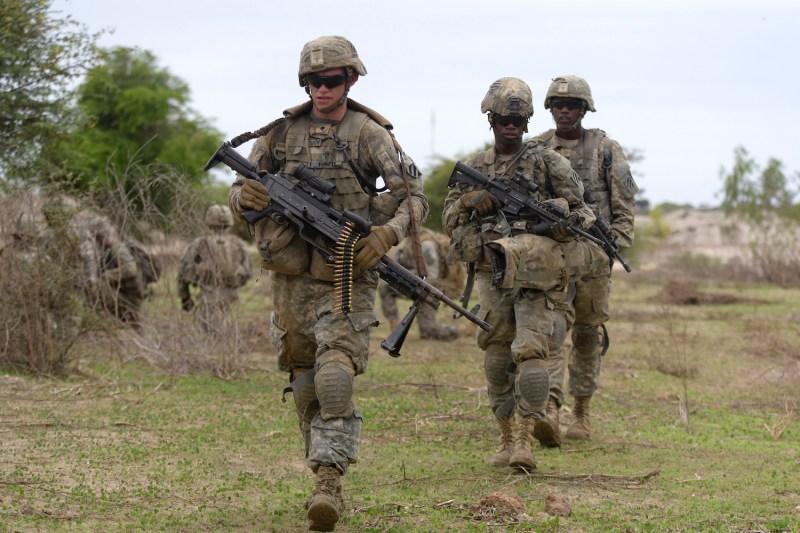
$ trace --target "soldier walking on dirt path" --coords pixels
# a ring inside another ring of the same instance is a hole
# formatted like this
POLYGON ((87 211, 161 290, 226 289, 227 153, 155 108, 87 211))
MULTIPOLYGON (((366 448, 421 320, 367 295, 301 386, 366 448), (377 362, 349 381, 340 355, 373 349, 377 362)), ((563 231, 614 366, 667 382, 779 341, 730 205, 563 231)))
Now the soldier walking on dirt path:
POLYGON ((230 232, 233 222, 232 212, 226 205, 211 205, 206 212, 205 222, 211 234, 196 238, 187 246, 181 258, 177 279, 178 291, 183 311, 191 312, 195 306, 190 287, 199 287, 199 308, 197 313, 202 329, 213 339, 217 339, 225 328, 230 307, 238 298, 238 291, 252 276, 251 259, 244 242, 230 232))
MULTIPOLYGON (((330 201, 333 208, 341 212, 348 210, 373 223, 371 232, 357 241, 352 286, 347 288, 349 311, 343 311, 331 263, 308 245, 284 218, 272 216, 259 221, 253 229, 262 260, 261 267, 271 271, 274 310, 271 319, 271 336, 278 353, 278 369, 288 372, 300 429, 305 445, 305 460, 317 479, 306 508, 311 531, 333 531, 345 510, 341 478, 358 459, 362 417, 353 402, 354 377, 366 372, 371 329, 379 324, 374 308, 379 274, 371 268, 409 233, 413 218, 419 227, 427 215, 429 205, 422 191, 422 177, 411 159, 404 154, 391 132, 392 125, 375 111, 347 97, 351 88, 367 72, 352 43, 342 36, 323 36, 307 43, 300 54, 299 83, 310 97, 310 101, 284 111, 284 116, 254 133, 238 136, 237 140, 258 136, 249 156, 259 171, 281 172, 292 180, 301 164, 336 186, 330 201), (388 191, 378 195, 377 178, 381 176, 388 191)), ((271 201, 268 189, 255 180, 238 176, 230 189, 229 206, 238 217, 246 210, 264 210, 271 201)), ((259 111, 264 102, 256 102, 259 111)))
MULTIPOLYGON (((541 439, 551 446, 559 446, 558 408, 563 400, 559 376, 550 375, 562 369, 561 350, 566 331, 565 309, 571 296, 563 273, 570 268, 563 263, 575 257, 588 257, 583 251, 601 255, 600 264, 607 264, 607 257, 597 246, 579 241, 561 224, 544 228, 542 236, 533 232, 539 221, 509 220, 499 208, 498 200, 485 189, 470 190, 455 184, 446 197, 443 213, 443 226, 452 239, 451 259, 475 263, 481 317, 493 325, 492 332, 477 331, 477 344, 484 352, 484 368, 491 408, 500 429, 501 448, 488 460, 492 466, 510 466, 525 470, 537 468, 531 444, 535 429, 546 433, 541 439), (523 255, 539 260, 528 279, 523 279, 524 264, 512 275, 511 263, 521 255, 508 252, 519 245, 527 248, 523 255)), ((564 157, 536 143, 521 141, 533 113, 532 94, 528 84, 517 78, 505 77, 492 83, 481 105, 481 112, 486 114, 495 138, 494 147, 473 156, 467 163, 490 179, 508 182, 518 174, 528 179, 537 191, 529 193, 536 200, 568 212, 568 222, 586 230, 594 221, 594 215, 583 200, 583 185, 564 157)), ((590 271, 594 264, 573 264, 576 270, 590 271)))
MULTIPOLYGON (((599 219, 608 223, 613 241, 622 252, 633 244, 634 233, 635 195, 638 190, 625 155, 620 145, 599 129, 585 129, 581 123, 587 111, 596 112, 589 84, 583 78, 568 75, 555 78, 549 87, 544 103, 545 109, 549 109, 556 127, 539 135, 535 139, 565 157, 581 178, 584 188, 584 199, 599 219)), ((565 435, 567 439, 589 440, 591 436, 589 409, 590 400, 597 389, 602 357, 608 348, 609 340, 605 323, 610 318, 609 299, 611 288, 610 270, 608 276, 576 280, 575 285, 575 296, 568 310, 567 325, 571 330, 572 346, 568 359, 568 392, 574 399, 574 422, 568 427, 565 435)))

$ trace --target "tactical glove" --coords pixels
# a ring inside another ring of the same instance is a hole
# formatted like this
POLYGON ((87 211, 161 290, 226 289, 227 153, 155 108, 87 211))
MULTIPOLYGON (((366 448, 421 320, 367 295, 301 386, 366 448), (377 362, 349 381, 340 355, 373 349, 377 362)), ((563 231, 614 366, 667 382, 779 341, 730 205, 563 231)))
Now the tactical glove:
POLYGON ((566 199, 562 198, 553 198, 551 199, 546 199, 543 203, 547 205, 553 213, 561 214, 566 215, 569 211, 569 205, 566 199))
POLYGON ((484 215, 492 212, 495 208, 493 195, 489 192, 485 190, 477 190, 466 193, 460 197, 463 206, 469 209, 473 209, 480 215, 484 215))
POLYGON ((269 204, 270 200, 270 196, 266 187, 259 182, 253 179, 246 179, 242 185, 240 192, 239 201, 240 206, 245 209, 250 210, 260 211, 266 208, 269 204))
POLYGON ((181 307, 183 311, 188 312, 192 311, 194 307, 194 303, 192 299, 190 298, 185 298, 187 299, 183 299, 181 303, 181 307))
POLYGON ((552 233, 555 239, 561 241, 567 240, 573 236, 573 232, 566 228, 569 226, 580 229, 582 225, 583 219, 578 212, 570 212, 567 216, 565 221, 552 227, 552 233))
POLYGON ((362 237, 356 244, 354 249, 358 252, 355 261, 355 266, 363 270, 367 270, 376 264, 392 247, 398 243, 398 238, 394 231, 390 227, 384 226, 374 226, 369 235, 362 237))

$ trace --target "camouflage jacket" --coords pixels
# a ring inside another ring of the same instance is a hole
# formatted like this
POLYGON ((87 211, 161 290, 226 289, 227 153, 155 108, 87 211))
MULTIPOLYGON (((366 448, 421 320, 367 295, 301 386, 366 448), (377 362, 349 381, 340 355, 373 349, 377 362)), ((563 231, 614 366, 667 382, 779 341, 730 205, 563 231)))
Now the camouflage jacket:
MULTIPOLYGON (((407 189, 401 165, 399 147, 390 132, 392 125, 375 112, 349 99, 348 110, 343 120, 339 122, 317 119, 312 116, 310 103, 290 108, 268 133, 256 140, 248 158, 259 170, 274 173, 281 171, 292 180, 292 172, 302 164, 336 186, 330 204, 339 211, 347 209, 361 216, 392 228, 401 242, 407 235, 411 225, 410 201, 417 221, 420 226, 428 214, 428 203, 424 195, 421 175, 411 159, 403 153, 403 161, 408 179, 408 186, 412 199, 408 198, 407 189), (375 207, 375 198, 381 198, 389 207, 381 218, 375 207), (380 176, 388 191, 376 197, 377 181, 380 176), (351 165, 359 170, 366 182, 361 183, 351 165)), ((238 201, 241 187, 245 178, 238 175, 229 192, 229 207, 240 217, 243 211, 238 201)), ((260 221, 255 228, 255 237, 261 250, 269 236, 265 234, 266 221, 260 221)), ((312 261, 319 255, 313 254, 312 261)))
POLYGON ((576 145, 574 141, 564 141, 555 135, 555 130, 549 130, 541 134, 534 139, 568 159, 572 167, 581 177, 585 190, 585 200, 597 215, 610 223, 615 240, 620 247, 627 248, 633 244, 634 234, 634 215, 635 211, 634 198, 638 190, 624 152, 618 143, 606 136, 605 131, 598 129, 584 129, 583 135, 576 145))
POLYGON ((189 288, 191 284, 204 290, 227 289, 237 289, 244 285, 252 276, 252 265, 250 256, 243 241, 234 235, 217 234, 197 238, 188 245, 181 257, 177 279, 179 296, 183 299, 190 297, 189 288))

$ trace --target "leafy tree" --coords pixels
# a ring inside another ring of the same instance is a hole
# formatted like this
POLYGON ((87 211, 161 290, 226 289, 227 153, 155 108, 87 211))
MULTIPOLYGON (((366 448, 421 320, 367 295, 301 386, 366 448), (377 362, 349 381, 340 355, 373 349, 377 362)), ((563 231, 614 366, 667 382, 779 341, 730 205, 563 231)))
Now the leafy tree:
POLYGON ((428 217, 424 225, 436 231, 442 231, 442 214, 445 198, 448 192, 447 183, 457 161, 440 157, 438 162, 433 168, 425 180, 424 187, 424 191, 428 200, 430 209, 428 217))
POLYGON ((156 208, 167 214, 173 208, 174 187, 196 187, 210 183, 210 176, 203 171, 203 166, 219 145, 221 134, 188 106, 190 92, 186 83, 158 65, 152 52, 123 47, 100 50, 97 66, 91 69, 76 93, 78 108, 83 117, 80 125, 55 144, 50 154, 53 165, 61 167, 54 178, 70 188, 80 191, 140 190, 142 181, 148 181, 147 171, 155 165, 174 170, 181 177, 176 183, 157 179, 152 185, 157 189, 150 196, 156 208))
POLYGON ((59 17, 50 12, 52 0, 3 0, 0 12, 0 181, 23 181, 40 171, 35 167, 42 147, 61 134, 69 124, 69 85, 91 66, 94 58, 94 44, 99 34, 88 35, 83 26, 70 17, 59 17))
POLYGON ((800 207, 797 203, 798 191, 797 183, 800 183, 800 173, 795 173, 793 177, 787 177, 783 170, 783 162, 771 157, 762 171, 743 146, 739 146, 734 151, 734 164, 729 172, 723 166, 720 170, 720 176, 723 181, 723 198, 722 207, 727 215, 735 213, 742 215, 755 222, 761 222, 769 215, 800 221, 800 207))

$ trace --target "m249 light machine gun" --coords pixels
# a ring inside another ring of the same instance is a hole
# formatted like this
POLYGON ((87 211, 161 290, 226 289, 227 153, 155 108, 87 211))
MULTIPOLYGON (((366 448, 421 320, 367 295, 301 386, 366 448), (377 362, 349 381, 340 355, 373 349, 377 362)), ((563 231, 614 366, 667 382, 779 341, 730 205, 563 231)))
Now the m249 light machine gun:
MULTIPOLYGON (((302 165, 292 174, 298 181, 294 182, 281 174, 259 173, 251 162, 239 154, 230 143, 226 142, 216 152, 205 166, 206 172, 220 162, 246 178, 258 181, 269 190, 270 202, 265 210, 244 212, 243 217, 251 225, 277 212, 296 227, 300 236, 329 262, 337 266, 337 284, 341 284, 338 294, 342 297, 338 308, 344 313, 350 310, 350 288, 353 272, 353 247, 360 237, 369 234, 372 223, 349 211, 339 212, 330 205, 330 197, 336 187, 302 165)), ((421 304, 428 304, 437 309, 441 301, 486 331, 490 331, 492 326, 457 303, 431 284, 406 269, 385 254, 374 267, 380 277, 401 294, 415 302, 406 315, 381 345, 392 357, 398 357, 403 343, 421 304)))

